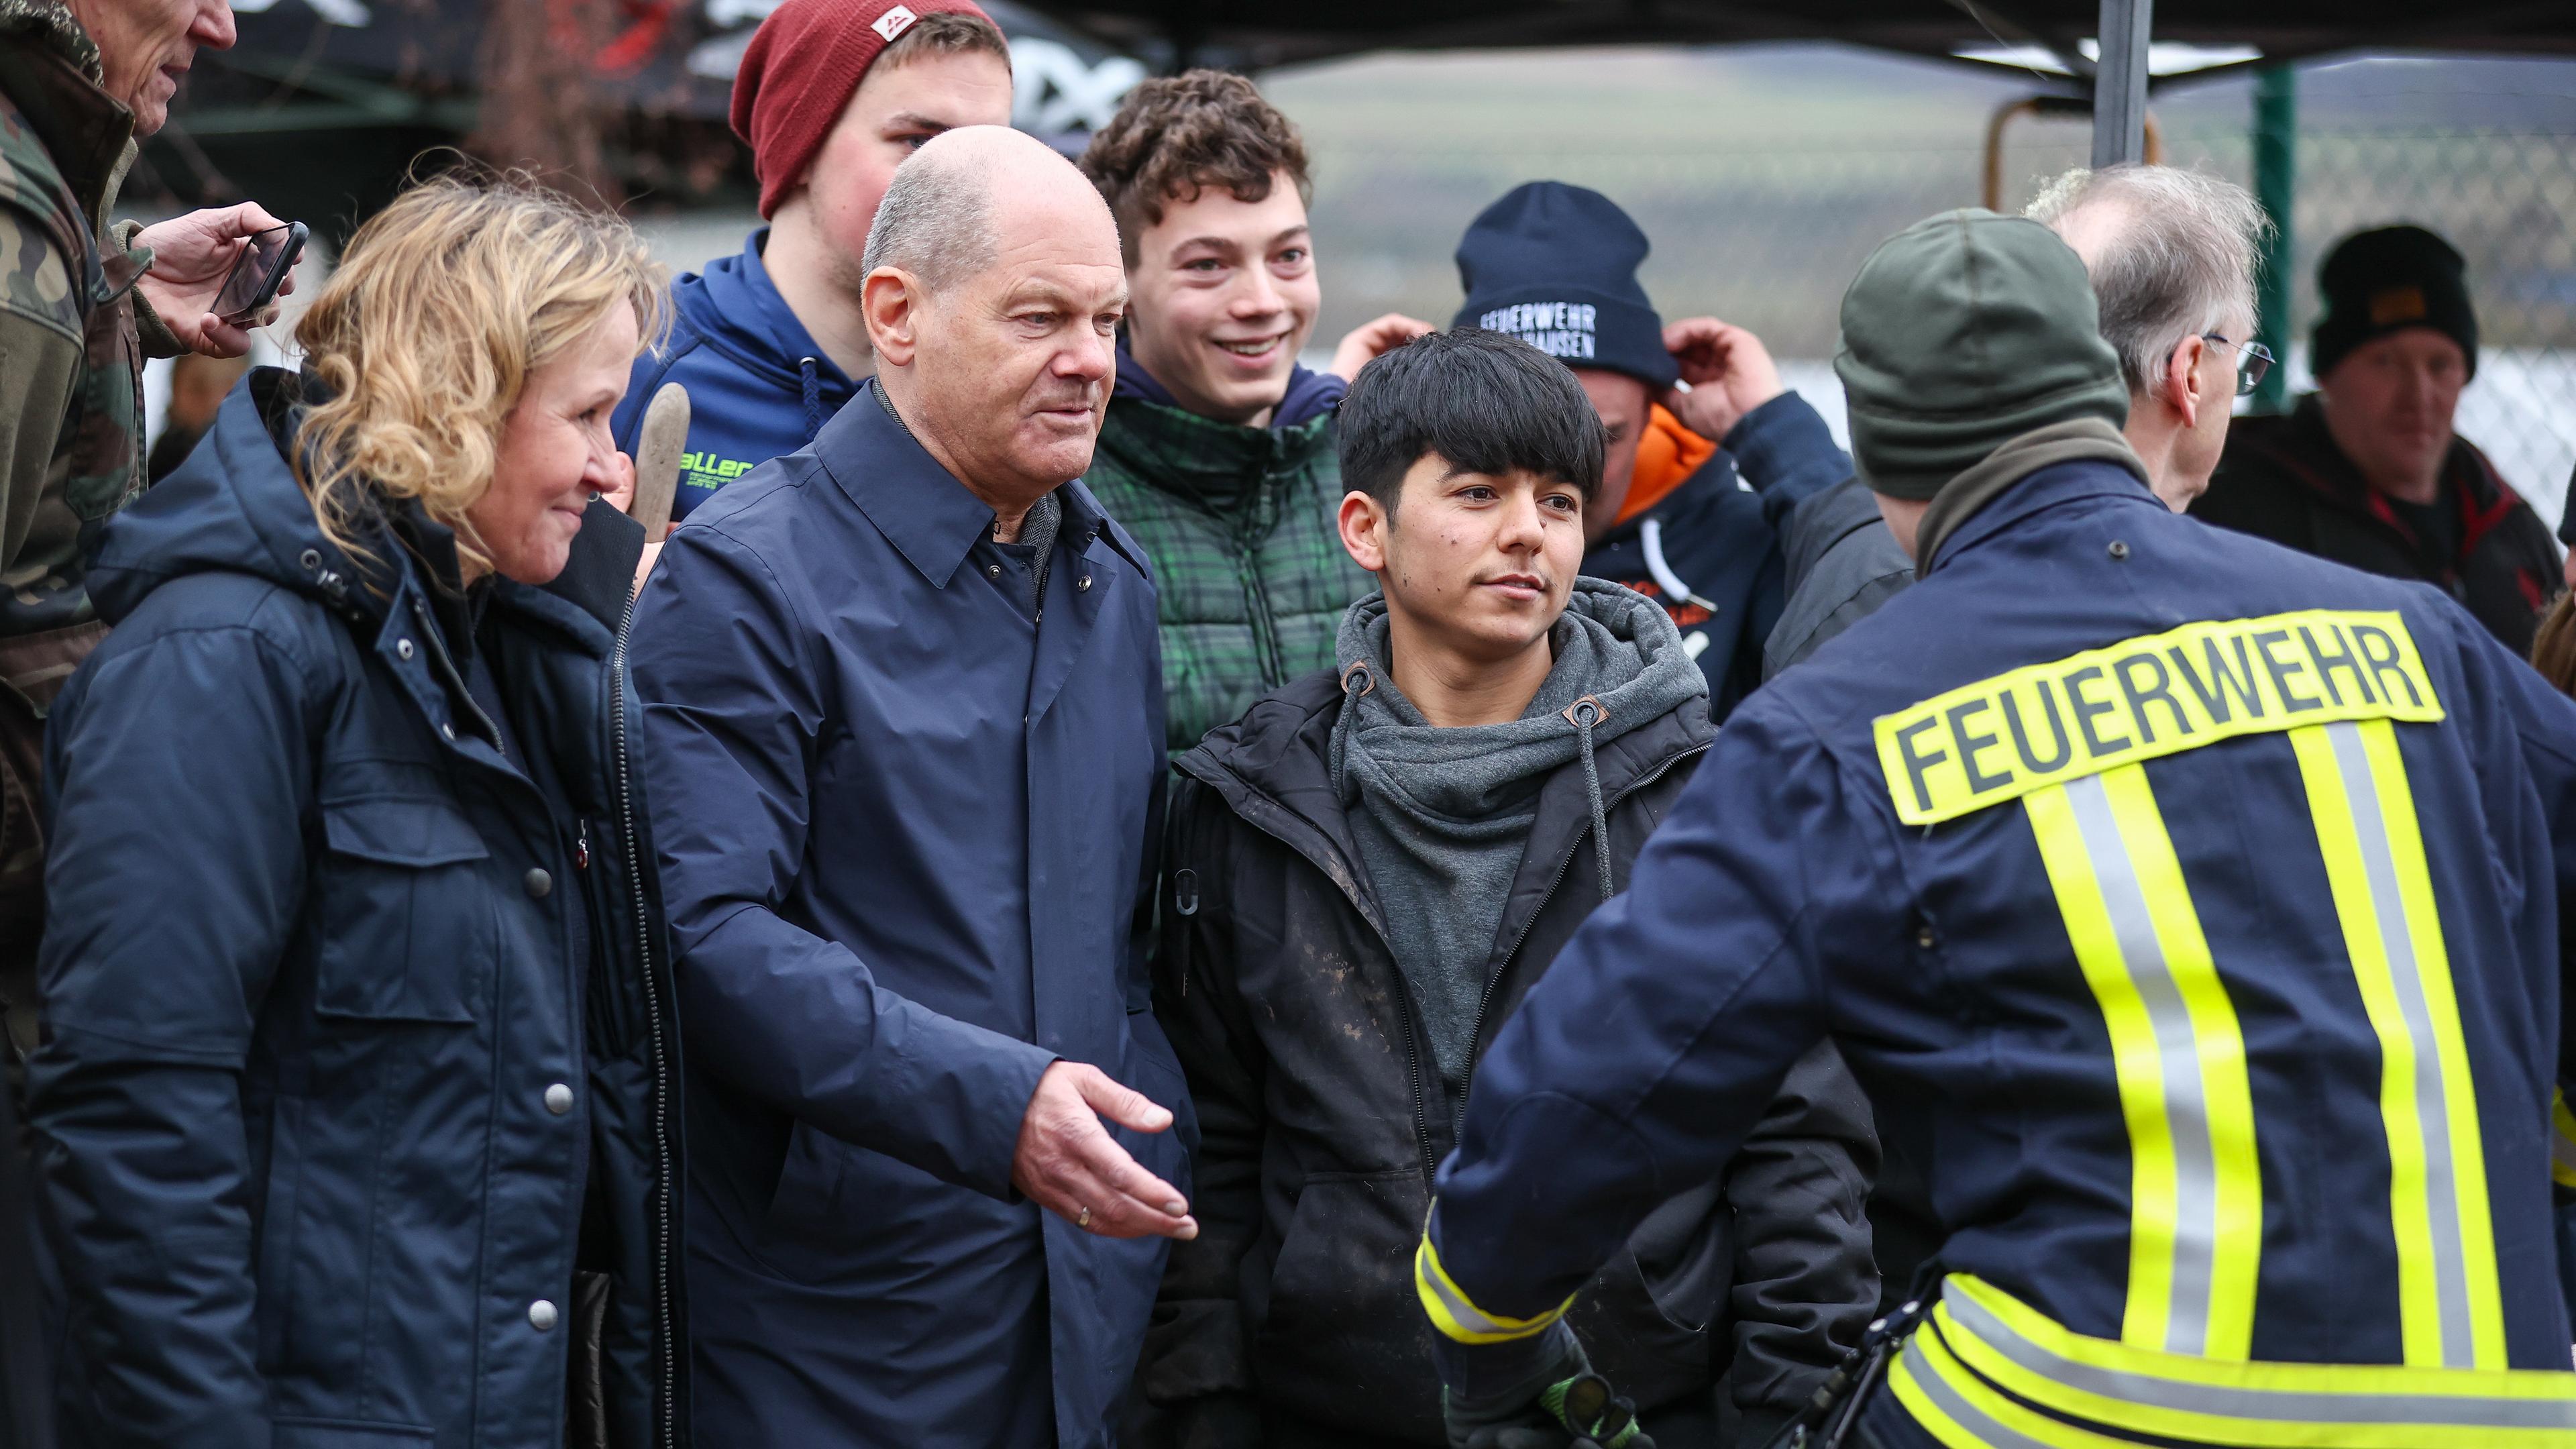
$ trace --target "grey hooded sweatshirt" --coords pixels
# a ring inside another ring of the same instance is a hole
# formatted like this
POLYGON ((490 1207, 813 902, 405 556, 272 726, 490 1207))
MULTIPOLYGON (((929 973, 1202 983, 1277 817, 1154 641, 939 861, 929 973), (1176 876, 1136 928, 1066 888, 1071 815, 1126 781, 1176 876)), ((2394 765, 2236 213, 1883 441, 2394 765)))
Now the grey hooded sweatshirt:
MULTIPOLYGON (((1393 683, 1386 599, 1374 593, 1345 612, 1336 651, 1348 684, 1331 743, 1335 785, 1349 813, 1358 852, 1384 910, 1394 958, 1423 1001, 1431 1054, 1452 1102, 1464 1093, 1488 961, 1493 959, 1505 905, 1548 775, 1579 757, 1586 762, 1597 829, 1604 807, 1590 757, 1600 746, 1709 691, 1668 613, 1652 600, 1615 583, 1579 577, 1549 640, 1555 665, 1521 718, 1501 725, 1433 727, 1393 683)), ((1605 859, 1598 888, 1604 900, 1613 893, 1605 859)))

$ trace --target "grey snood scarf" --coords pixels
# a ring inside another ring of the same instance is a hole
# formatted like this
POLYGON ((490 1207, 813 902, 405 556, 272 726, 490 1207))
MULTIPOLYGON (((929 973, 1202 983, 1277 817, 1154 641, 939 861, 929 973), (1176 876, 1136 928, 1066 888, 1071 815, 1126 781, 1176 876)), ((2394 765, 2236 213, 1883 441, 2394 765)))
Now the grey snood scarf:
MULTIPOLYGON (((1595 755, 1601 746, 1709 692, 1668 614, 1655 602, 1615 584, 1580 577, 1550 635, 1554 666, 1521 718, 1506 724, 1433 727, 1395 684, 1390 671, 1388 608, 1382 594, 1362 599, 1345 614, 1337 643, 1345 697, 1330 741, 1333 773, 1365 869, 1383 909, 1396 962, 1425 1003, 1430 1051, 1453 1101, 1463 1099, 1479 1014, 1507 898, 1536 815, 1539 790, 1557 769, 1579 759, 1585 771, 1596 836, 1606 835, 1606 812, 1595 755)), ((1607 900, 1615 888, 1607 850, 1596 850, 1598 890, 1607 900)))

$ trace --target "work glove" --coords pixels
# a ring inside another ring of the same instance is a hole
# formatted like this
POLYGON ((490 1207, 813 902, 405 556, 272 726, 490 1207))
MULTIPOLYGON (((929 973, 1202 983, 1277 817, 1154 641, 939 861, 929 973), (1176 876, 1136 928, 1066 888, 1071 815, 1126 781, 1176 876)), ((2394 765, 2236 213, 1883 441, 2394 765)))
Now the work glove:
POLYGON ((1567 1352, 1529 1386, 1489 1400, 1462 1399, 1454 1391, 1444 1390, 1443 1411, 1448 1449, 1656 1449, 1654 1441, 1638 1424, 1632 1402, 1614 1394, 1608 1381, 1593 1371, 1580 1346, 1567 1335, 1567 1352))

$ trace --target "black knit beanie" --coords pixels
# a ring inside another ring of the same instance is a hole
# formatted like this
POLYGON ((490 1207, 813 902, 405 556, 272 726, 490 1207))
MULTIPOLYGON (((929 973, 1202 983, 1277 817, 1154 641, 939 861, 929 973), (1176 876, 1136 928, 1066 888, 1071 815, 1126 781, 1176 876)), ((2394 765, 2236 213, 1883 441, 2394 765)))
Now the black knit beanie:
POLYGON ((2379 337, 2410 327, 2428 327, 2452 338, 2465 352, 2468 375, 2473 377, 2478 363, 2478 330, 2461 254, 2434 232, 2408 224, 2365 231, 2346 237, 2329 252, 2319 269, 2319 291, 2324 310, 2311 335, 2311 371, 2321 378, 2354 349, 2379 337))
POLYGON ((1574 367, 1605 368, 1637 377, 1659 392, 1674 385, 1679 369, 1662 344, 1662 322, 1635 275, 1649 251, 1649 241, 1629 216, 1600 192, 1543 180, 1519 186, 1488 207, 1470 224, 1455 254, 1466 299, 1451 325, 1478 327, 1519 338, 1574 367))
POLYGON ((2116 353, 2098 331, 2098 305, 2082 261, 2056 234, 2036 221, 1970 208, 1928 218, 1884 242, 1863 264, 1841 304, 1842 341, 1834 366, 1845 388, 1856 469, 1871 491, 1898 498, 1924 500, 2006 442, 2044 427, 2092 417, 2123 428, 2131 401, 2116 353))

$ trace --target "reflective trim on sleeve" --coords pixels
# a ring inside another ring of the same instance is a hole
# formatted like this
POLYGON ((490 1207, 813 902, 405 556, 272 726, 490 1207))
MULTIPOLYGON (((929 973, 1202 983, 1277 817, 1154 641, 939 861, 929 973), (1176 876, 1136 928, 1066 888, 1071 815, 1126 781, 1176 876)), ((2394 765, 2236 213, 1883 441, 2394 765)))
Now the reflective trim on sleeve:
POLYGON ((1472 1344, 1505 1342, 1535 1336, 1560 1319, 1572 1304, 1573 1297, 1549 1312, 1530 1319, 1515 1319, 1487 1313, 1477 1307, 1446 1273, 1427 1230, 1417 1250, 1415 1279, 1419 1299, 1437 1330, 1454 1341, 1472 1344))
POLYGON ((2311 727, 2291 732, 2355 979, 2382 1053, 2381 1107, 2391 1165, 2390 1195, 2405 1362, 2414 1367, 2502 1369, 2507 1361, 2496 1257, 2474 1088, 2445 946, 2403 760, 2391 723, 2378 720, 2311 727))
POLYGON ((2570 1111, 2562 1090, 2553 1088, 2551 1124, 2552 1178, 2561 1186, 2576 1188, 2576 1114, 2570 1111))
POLYGON ((1927 1367, 1990 1392, 1996 1389, 2050 1412, 2120 1432, 2188 1443, 2284 1449, 2568 1449, 2576 1444, 2576 1372, 2219 1362, 2134 1347, 2073 1332, 1972 1274, 1948 1278, 1929 1325, 1907 1348, 1909 1361, 1928 1343, 1927 1367))
POLYGON ((2143 768, 2135 764, 2031 793, 2023 801, 2080 967, 2104 1014, 2132 1156, 2132 1206, 2128 1287, 2121 1341, 2141 1346, 2232 1361, 2249 1356, 2262 1240, 2262 1184, 2243 1037, 2232 1003, 2217 970, 2143 768))

